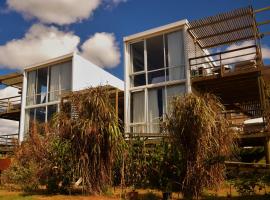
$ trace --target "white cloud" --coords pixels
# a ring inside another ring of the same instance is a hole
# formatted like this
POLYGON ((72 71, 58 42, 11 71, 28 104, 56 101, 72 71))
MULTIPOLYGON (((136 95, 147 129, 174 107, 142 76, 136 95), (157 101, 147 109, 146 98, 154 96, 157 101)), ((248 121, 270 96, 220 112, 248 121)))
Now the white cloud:
MULTIPOLYGON (((256 49, 254 48, 246 48, 248 49, 238 50, 240 51, 235 51, 228 53, 222 55, 222 59, 224 59, 226 60, 222 60, 223 64, 234 63, 234 62, 238 62, 255 59, 255 55, 256 49), (246 54, 250 54, 251 55, 246 55, 246 54), (235 56, 239 56, 240 57, 235 57, 235 56), (233 57, 235 58, 230 58, 233 57), (244 55, 246 56, 243 56, 244 55), (228 59, 225 59, 226 58, 228 59)), ((254 42, 252 41, 247 41, 237 44, 233 44, 229 46, 226 50, 227 51, 228 51, 232 50, 246 47, 254 45, 254 42)))
POLYGON ((25 18, 36 18, 44 23, 54 23, 60 25, 70 24, 76 22, 86 19, 92 16, 95 10, 104 2, 105 7, 111 7, 116 6, 120 3, 127 2, 127 0, 7 0, 7 5, 10 10, 14 10, 20 13, 22 13, 25 18))
MULTIPOLYGON (((5 67, 18 69, 22 69, 26 66, 66 54, 77 51, 80 40, 80 38, 72 32, 64 32, 60 30, 53 26, 48 27, 44 25, 39 24, 35 24, 28 30, 23 38, 19 39, 15 39, 8 42, 0 47, 0 66, 5 67)), ((97 33, 84 42, 81 47, 83 56, 101 67, 108 67, 108 68, 117 66, 120 62, 120 53, 118 45, 113 33, 102 33, 97 33)))
POLYGON ((22 68, 28 65, 59 56, 69 53, 77 49, 77 45, 79 44, 80 38, 71 32, 63 32, 59 30, 53 26, 48 27, 40 24, 35 24, 29 29, 23 38, 19 39, 14 39, 8 42, 4 45, 0 46, 0 65, 11 68, 22 68))
MULTIPOLYGON (((249 48, 245 49, 228 53, 222 55, 222 59, 227 58, 238 56, 240 56, 239 57, 228 59, 222 61, 224 65, 225 64, 232 63, 255 59, 255 55, 256 49, 254 48, 249 48), (250 55, 242 56, 246 54, 252 54, 250 55)), ((246 41, 238 44, 234 44, 228 47, 226 50, 232 50, 236 49, 250 46, 254 45, 254 42, 252 41, 246 41)), ((261 48, 262 54, 262 58, 265 59, 270 59, 270 49, 268 46, 264 45, 263 44, 261 48)))
POLYGON ((263 59, 270 59, 270 47, 269 47, 265 45, 263 45, 262 48, 262 55, 263 59))
POLYGON ((120 62, 120 53, 119 48, 114 35, 111 33, 106 33, 102 32, 104 33, 97 33, 91 37, 83 43, 81 48, 82 50, 82 55, 94 63, 102 67, 113 67, 117 66, 120 62))
POLYGON ((45 23, 53 23, 61 25, 73 23, 85 19, 89 18, 93 13, 96 8, 101 4, 102 0, 22 0, 7 0, 7 4, 9 9, 17 11, 23 14, 27 18, 36 18, 45 23))
POLYGON ((18 121, 9 120, 1 119, 0 120, 0 135, 16 134, 18 133, 19 123, 18 121))
POLYGON ((5 87, 5 88, 0 90, 0 99, 2 98, 6 98, 20 95, 18 94, 19 90, 13 87, 5 87))

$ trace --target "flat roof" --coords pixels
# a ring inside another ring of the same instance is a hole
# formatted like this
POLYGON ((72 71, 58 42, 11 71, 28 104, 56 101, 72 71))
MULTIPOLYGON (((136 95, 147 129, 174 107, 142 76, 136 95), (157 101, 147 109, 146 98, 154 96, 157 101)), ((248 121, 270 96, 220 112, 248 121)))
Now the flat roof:
POLYGON ((141 32, 127 36, 123 38, 123 41, 126 42, 137 39, 141 38, 154 34, 168 30, 181 27, 187 25, 188 21, 187 19, 185 19, 172 23, 162 26, 154 28, 141 32))
POLYGON ((29 70, 41 67, 45 67, 49 65, 56 64, 67 61, 71 60, 73 57, 75 52, 74 52, 61 56, 43 61, 39 63, 34 64, 24 68, 25 71, 29 71, 29 70))

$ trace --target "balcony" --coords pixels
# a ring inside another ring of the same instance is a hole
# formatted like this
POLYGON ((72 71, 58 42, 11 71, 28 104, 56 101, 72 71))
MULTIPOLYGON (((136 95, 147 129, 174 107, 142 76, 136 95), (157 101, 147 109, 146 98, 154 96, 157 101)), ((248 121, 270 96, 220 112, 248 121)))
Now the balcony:
POLYGON ((215 53, 209 54, 204 56, 194 57, 189 59, 189 63, 192 82, 194 82, 212 79, 237 75, 251 72, 255 72, 260 70, 261 62, 259 62, 257 58, 258 50, 256 45, 253 45, 240 48, 236 48, 231 50, 215 53))
POLYGON ((20 119, 21 101, 21 96, 14 96, 12 97, 4 98, 0 99, 0 118, 6 119, 19 121, 20 119))

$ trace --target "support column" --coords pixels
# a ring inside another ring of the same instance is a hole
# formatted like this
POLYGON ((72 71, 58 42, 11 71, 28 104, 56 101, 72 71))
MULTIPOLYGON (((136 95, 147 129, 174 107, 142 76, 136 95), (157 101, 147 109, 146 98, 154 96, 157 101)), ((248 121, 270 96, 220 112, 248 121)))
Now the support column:
POLYGON ((266 164, 270 164, 270 138, 268 137, 265 138, 265 143, 264 150, 265 154, 266 164))

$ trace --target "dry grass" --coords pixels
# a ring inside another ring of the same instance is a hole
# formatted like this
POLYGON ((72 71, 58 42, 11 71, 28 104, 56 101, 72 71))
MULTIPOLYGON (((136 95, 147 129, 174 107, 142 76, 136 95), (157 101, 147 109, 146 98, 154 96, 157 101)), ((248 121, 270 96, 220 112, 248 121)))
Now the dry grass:
MULTIPOLYGON (((0 200, 120 200, 119 196, 120 192, 120 189, 116 189, 116 191, 110 196, 90 195, 92 196, 70 195, 27 195, 23 193, 19 192, 12 192, 5 190, 1 189, 3 190, 0 190, 0 200)), ((230 188, 227 186, 223 186, 220 190, 216 191, 212 190, 206 190, 203 199, 207 200, 211 199, 220 200, 232 199, 233 200, 265 200, 270 199, 270 196, 263 195, 265 191, 258 191, 257 195, 246 197, 241 197, 237 194, 236 190, 232 188, 232 196, 233 197, 229 198, 227 196, 230 192, 230 188)), ((152 190, 138 189, 140 190, 136 190, 139 194, 139 200, 149 200, 162 199, 162 194, 160 191, 152 190), (149 194, 151 194, 152 198, 149 198, 149 194)), ((173 196, 173 200, 181 200, 182 196, 174 192, 173 196)), ((270 188, 269 187, 265 189, 268 193, 270 192, 270 188)), ((127 189, 126 192, 130 191, 131 190, 127 189)))
POLYGON ((229 124, 221 113, 224 111, 224 107, 215 96, 208 94, 201 97, 191 94, 185 96, 175 97, 171 103, 171 113, 168 115, 166 127, 171 136, 176 148, 178 148, 181 153, 183 160, 183 180, 182 182, 183 192, 187 198, 198 197, 205 187, 219 186, 224 180, 225 165, 224 161, 231 153, 232 146, 234 139, 232 132, 229 128, 229 124))

